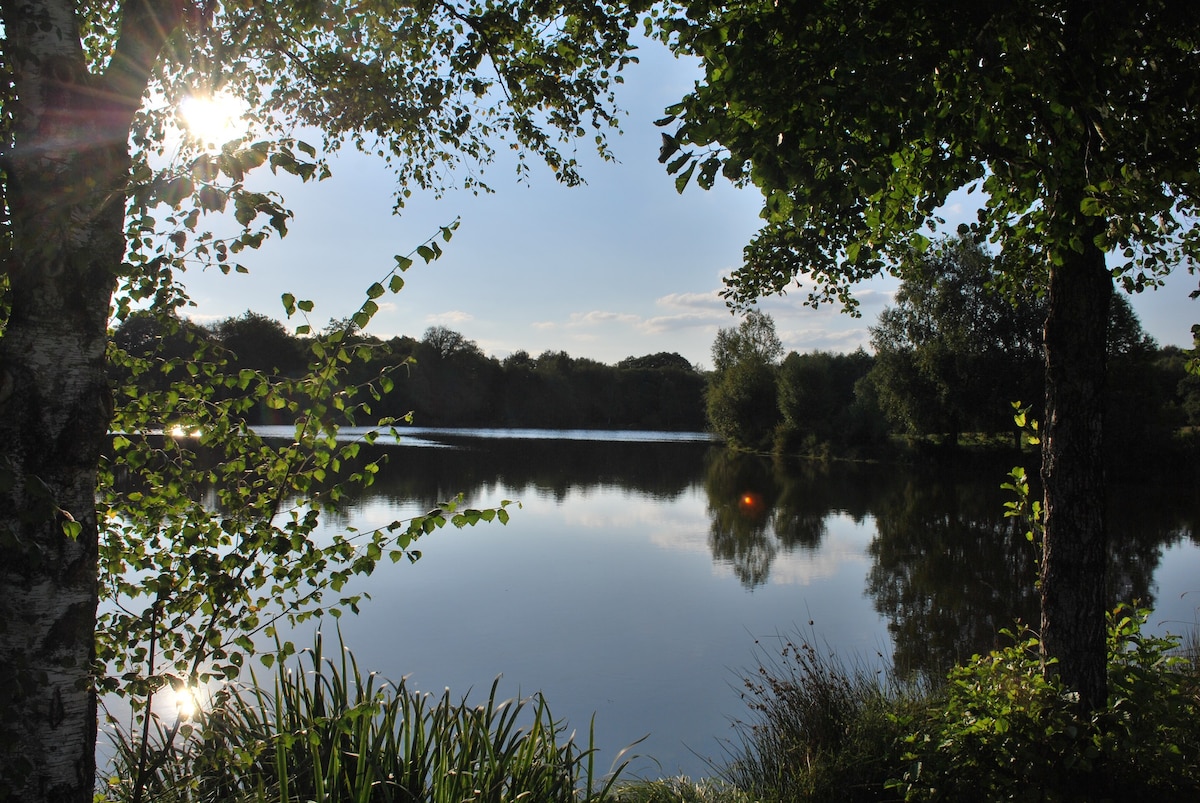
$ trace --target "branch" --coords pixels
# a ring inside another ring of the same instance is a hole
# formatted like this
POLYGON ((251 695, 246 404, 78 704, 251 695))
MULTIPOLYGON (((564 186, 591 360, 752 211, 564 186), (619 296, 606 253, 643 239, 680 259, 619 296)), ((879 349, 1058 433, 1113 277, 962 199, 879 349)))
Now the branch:
POLYGON ((119 35, 112 60, 102 79, 106 88, 116 102, 134 112, 141 104, 142 97, 148 85, 151 73, 168 39, 185 20, 198 14, 197 7, 188 0, 124 0, 119 35))

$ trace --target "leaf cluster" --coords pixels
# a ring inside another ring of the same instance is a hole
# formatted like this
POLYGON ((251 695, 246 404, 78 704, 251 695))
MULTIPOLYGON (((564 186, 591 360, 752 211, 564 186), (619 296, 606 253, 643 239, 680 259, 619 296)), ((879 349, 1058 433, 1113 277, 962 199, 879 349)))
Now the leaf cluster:
POLYGON ((1197 256, 1200 238, 1195 222, 1200 144, 1194 117, 1198 88, 1190 78, 1200 66, 1200 11, 1168 1, 1134 5, 1021 2, 947 10, 943 3, 755 2, 720 4, 700 0, 661 20, 658 33, 677 53, 701 58, 705 79, 667 112, 662 159, 681 190, 694 178, 701 187, 711 186, 717 175, 761 189, 765 225, 746 250, 746 263, 727 280, 726 297, 737 305, 786 290, 794 278, 803 279, 810 304, 836 300, 854 310, 850 286, 893 267, 908 250, 923 251, 941 221, 936 212, 957 189, 982 192, 972 235, 1036 254, 1041 264, 1061 264, 1066 255, 1092 246, 1121 256, 1114 269, 1130 291, 1152 286, 1175 265, 1197 256))
MULTIPOLYGON (((98 684, 102 690, 131 696, 145 718, 155 693, 166 686, 235 678, 258 648, 258 635, 272 636, 280 619, 292 624, 357 608, 364 596, 353 591, 352 578, 372 573, 385 558, 393 563, 421 557, 415 542, 438 528, 508 520, 507 501, 492 509, 470 509, 459 496, 426 513, 361 531, 348 526, 339 531, 322 524, 353 493, 372 484, 388 455, 363 451, 383 434, 399 438, 394 419, 373 417, 373 408, 393 386, 390 367, 362 381, 347 381, 351 365, 370 361, 374 345, 348 338, 344 329, 308 341, 308 369, 295 376, 231 364, 227 352, 170 313, 187 299, 173 285, 159 289, 171 302, 150 309, 163 336, 148 350, 127 351, 112 342, 108 358, 124 379, 116 394, 112 449, 102 466, 99 496, 101 607, 97 636, 98 684), (265 440, 245 422, 256 409, 282 411, 294 422, 289 440, 265 440), (373 427, 356 440, 341 438, 338 424, 366 419, 373 427)), ((369 322, 386 278, 372 287, 350 325, 369 322)), ((312 302, 284 298, 290 312, 314 309, 312 302)), ((450 226, 437 235, 449 240, 450 226)))
POLYGON ((1118 606, 1108 619, 1108 673, 1110 688, 1109 704, 1094 714, 1086 714, 1054 674, 1043 673, 1039 638, 1026 628, 1009 633, 1014 645, 975 659, 950 673, 943 701, 908 739, 908 769, 895 787, 910 800, 956 800, 971 795, 993 800, 1191 799, 1200 791, 1200 729, 1196 728, 1200 688, 1196 668, 1177 654, 1179 638, 1149 636, 1142 632, 1150 612, 1118 606))
MULTIPOLYGON (((290 137, 298 129, 316 132, 326 153, 349 146, 381 157, 396 174, 398 206, 417 188, 443 190, 454 172, 465 167, 461 183, 480 192, 489 188, 477 169, 493 160, 500 142, 510 142, 518 158, 518 172, 527 172, 526 155, 544 162, 568 185, 582 181, 576 161, 562 146, 590 134, 602 156, 608 157, 606 134, 618 125, 614 89, 622 80, 621 71, 635 60, 628 35, 650 3, 611 3, 588 0, 477 2, 312 2, 301 0, 267 10, 259 0, 240 0, 198 7, 198 18, 176 30, 152 77, 150 94, 165 104, 144 111, 135 142, 161 155, 165 131, 177 123, 175 105, 185 96, 227 93, 248 101, 250 128, 266 132, 271 140, 290 137)), ((83 8, 84 26, 99 31, 105 9, 83 8)), ((93 60, 103 61, 108 43, 102 36, 87 40, 93 60)))

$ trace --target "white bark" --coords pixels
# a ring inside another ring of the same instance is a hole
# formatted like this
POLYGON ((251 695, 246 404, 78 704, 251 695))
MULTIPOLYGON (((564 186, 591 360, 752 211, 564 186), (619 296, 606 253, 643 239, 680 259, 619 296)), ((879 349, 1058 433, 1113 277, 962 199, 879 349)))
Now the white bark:
POLYGON ((98 78, 87 71, 73 0, 2 0, 5 57, 13 75, 12 125, 3 164, 11 248, 3 256, 12 305, 0 343, 0 800, 91 802, 95 781, 96 702, 92 677, 97 596, 96 475, 112 409, 104 362, 109 304, 124 251, 124 193, 127 180, 129 128, 153 60, 178 19, 182 3, 132 0, 125 5, 112 75, 98 78), (81 527, 78 538, 67 537, 63 525, 73 521, 81 527))

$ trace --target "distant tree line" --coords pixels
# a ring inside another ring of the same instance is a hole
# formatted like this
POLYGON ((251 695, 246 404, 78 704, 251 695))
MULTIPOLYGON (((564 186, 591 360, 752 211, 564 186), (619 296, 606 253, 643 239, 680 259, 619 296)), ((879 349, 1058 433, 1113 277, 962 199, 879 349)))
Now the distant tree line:
MULTIPOLYGON (((521 350, 501 360, 485 355, 474 341, 442 325, 429 328, 420 339, 404 336, 383 340, 357 331, 347 321, 331 321, 325 332, 309 336, 294 336, 280 322, 260 314, 248 312, 205 327, 182 319, 167 320, 150 314, 133 314, 113 333, 114 345, 138 357, 159 361, 165 367, 159 376, 141 380, 155 382, 165 388, 187 368, 189 355, 215 350, 224 363, 223 373, 234 378, 244 369, 291 377, 303 376, 314 347, 324 338, 338 338, 367 357, 350 366, 349 383, 368 380, 385 367, 391 367, 391 389, 372 404, 373 414, 399 418, 411 413, 415 424, 426 426, 656 429, 696 432, 705 428, 704 404, 705 376, 676 352, 625 358, 614 366, 549 350, 535 357, 521 350)), ((263 407, 248 414, 251 423, 287 423, 280 411, 263 407)))
MULTIPOLYGON (((738 327, 719 331, 712 348, 714 366, 705 403, 710 428, 734 445, 752 450, 811 455, 873 453, 885 447, 894 435, 926 437, 945 445, 957 445, 966 433, 1019 437, 1013 423, 1013 401, 1028 406, 1033 417, 1040 417, 1044 400, 1042 334, 1046 300, 1027 287, 997 284, 997 277, 1021 275, 1014 267, 1001 271, 997 263, 1007 258, 989 254, 973 242, 950 238, 913 257, 904 267, 895 301, 870 329, 873 355, 861 349, 849 354, 791 352, 785 356, 770 315, 752 309, 738 327)), ((1190 354, 1175 346, 1160 347, 1144 332, 1125 296, 1113 297, 1108 330, 1107 441, 1113 450, 1124 452, 1164 445, 1180 428, 1200 426, 1200 379, 1184 370, 1190 354)))
MULTIPOLYGON (((340 337, 370 356, 350 367, 350 382, 366 381, 384 367, 392 368, 392 388, 372 405, 374 414, 400 417, 412 413, 415 424, 430 426, 659 429, 685 431, 708 429, 740 449, 810 455, 881 455, 896 436, 912 436, 954 446, 967 434, 1016 437, 1012 403, 1019 401, 1040 418, 1044 396, 1041 333, 1046 301, 1027 287, 996 284, 996 277, 1021 274, 972 242, 948 238, 909 260, 894 302, 870 329, 873 353, 784 352, 770 315, 752 309, 737 327, 720 329, 712 346, 713 370, 705 375, 675 352, 629 357, 612 366, 551 349, 535 356, 521 350, 501 359, 485 355, 475 342, 444 326, 430 327, 420 339, 404 336, 383 340, 357 331, 348 321, 331 321, 323 333, 296 337, 275 319, 251 312, 207 326, 148 314, 131 314, 114 334, 113 344, 136 356, 160 361, 164 371, 150 381, 165 389, 189 367, 188 356, 203 349, 221 354, 228 377, 246 369, 294 378, 304 374, 315 342, 340 337)), ((1109 322, 1108 443, 1119 452, 1162 445, 1182 427, 1200 427, 1200 378, 1185 371, 1192 354, 1174 346, 1159 347, 1143 330, 1124 296, 1115 296, 1109 322)), ((263 407, 247 414, 251 423, 287 423, 280 411, 263 407)))

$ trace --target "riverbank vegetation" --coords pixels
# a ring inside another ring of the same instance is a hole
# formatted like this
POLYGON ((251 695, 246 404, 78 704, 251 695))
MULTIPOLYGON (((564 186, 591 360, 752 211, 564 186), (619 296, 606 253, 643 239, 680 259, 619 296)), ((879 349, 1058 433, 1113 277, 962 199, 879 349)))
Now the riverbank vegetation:
POLYGON ((113 803, 320 800, 383 803, 534 800, 597 803, 800 803, 804 801, 922 801, 975 799, 1032 801, 1185 800, 1200 794, 1200 656, 1175 637, 1149 636, 1142 630, 1149 612, 1118 605, 1108 616, 1108 705, 1088 714, 1057 680, 1043 676, 1037 636, 1024 626, 1004 633, 1011 643, 952 669, 947 676, 902 676, 885 667, 845 663, 797 633, 760 649, 757 668, 743 679, 749 714, 711 778, 634 779, 622 777, 632 745, 609 767, 598 767, 592 744, 577 741, 541 697, 501 701, 494 685, 481 703, 424 695, 362 673, 345 648, 327 656, 320 641, 293 668, 280 663, 273 684, 257 683, 242 691, 220 690, 205 711, 143 735, 153 749, 118 731, 116 759, 101 797, 113 803))
POLYGON ((1200 795, 1200 665, 1197 654, 1182 650, 1179 637, 1154 637, 1142 632, 1148 612, 1120 606, 1108 614, 1108 674, 1110 693, 1107 704, 1089 714, 1057 678, 1043 676, 1038 636, 1024 626, 1005 632, 1009 645, 971 659, 942 678, 899 678, 887 672, 850 667, 815 648, 810 640, 783 640, 779 653, 766 656, 746 683, 753 718, 742 726, 742 739, 732 751, 723 776, 756 799, 777 801, 1004 800, 1031 801, 1188 800, 1200 795))
MULTIPOLYGON (((981 450, 1020 451, 1020 434, 1011 424, 1012 402, 1019 401, 1036 420, 1044 414, 1045 387, 1042 331, 1047 301, 1031 288, 1003 288, 997 283, 1014 255, 992 254, 970 239, 948 238, 909 254, 899 270, 903 278, 894 301, 870 328, 872 353, 790 352, 785 356, 770 315, 751 310, 737 328, 721 330, 712 346, 714 365, 706 398, 708 425, 734 447, 789 455, 912 460, 943 458, 960 446, 981 450)), ((1107 429, 1105 447, 1111 463, 1151 454, 1159 461, 1189 448, 1190 433, 1200 424, 1200 377, 1186 370, 1194 354, 1174 346, 1159 347, 1144 331, 1124 295, 1112 297, 1108 328, 1107 382, 1103 391, 1107 420, 1120 423, 1107 429)))
MULTIPOLYGON (((361 332, 352 320, 332 321, 323 332, 294 334, 273 318, 250 312, 206 327, 133 312, 113 333, 116 345, 135 357, 167 363, 190 356, 205 343, 232 373, 252 371, 275 377, 302 377, 309 367, 312 346, 338 338, 336 345, 362 355, 349 364, 343 382, 353 385, 387 375, 388 388, 373 405, 373 414, 399 419, 411 414, 414 422, 422 426, 464 427, 617 428, 700 432, 705 428, 703 413, 704 375, 679 354, 665 352, 629 357, 612 366, 550 349, 534 357, 522 350, 501 359, 485 355, 478 345, 458 332, 442 326, 429 327, 420 339, 401 335, 384 340, 361 332)), ((250 424, 292 423, 286 411, 256 406, 244 412, 250 424)), ((157 378, 164 387, 177 378, 164 373, 157 378)))
MULTIPOLYGON (((186 361, 203 343, 231 374, 252 371, 279 378, 304 376, 314 343, 345 337, 336 345, 362 355, 347 366, 342 381, 353 386, 387 375, 387 390, 372 404, 373 413, 428 426, 710 430, 735 448, 803 457, 899 460, 940 460, 961 446, 963 451, 1019 451, 1022 442, 1011 423, 1011 401, 1021 401, 1035 420, 1043 411, 1041 332, 1045 301, 1032 292, 1002 292, 993 284, 1005 256, 991 255, 971 241, 951 237, 909 257, 895 301, 870 327, 872 351, 785 353, 770 315, 753 309, 738 326, 719 330, 712 346, 713 369, 705 372, 674 352, 631 356, 611 366, 555 350, 532 356, 522 350, 498 360, 460 333, 437 325, 418 338, 399 336, 384 340, 358 331, 352 320, 332 321, 323 333, 294 334, 278 321, 252 312, 205 327, 132 312, 114 332, 114 343, 129 355, 184 371, 186 361)), ((1193 354, 1175 346, 1160 346, 1145 333, 1125 297, 1114 296, 1110 318, 1106 416, 1122 424, 1109 429, 1105 443, 1112 463, 1152 454, 1158 461, 1192 448, 1190 433, 1200 426, 1200 377, 1186 371, 1193 354)), ((240 413, 249 424, 291 423, 287 411, 254 404, 240 413)), ((152 379, 164 390, 180 378, 164 371, 152 379)))

